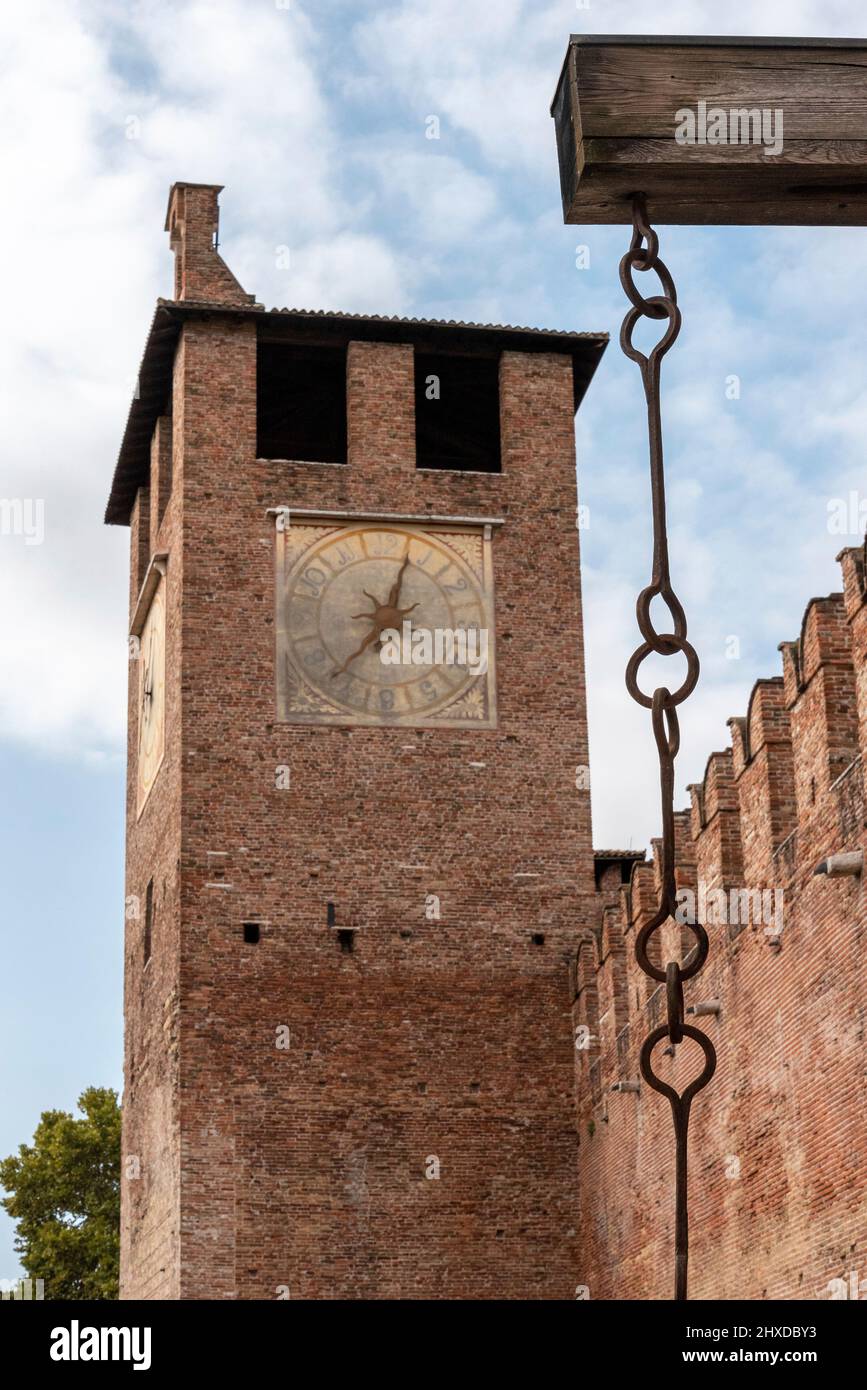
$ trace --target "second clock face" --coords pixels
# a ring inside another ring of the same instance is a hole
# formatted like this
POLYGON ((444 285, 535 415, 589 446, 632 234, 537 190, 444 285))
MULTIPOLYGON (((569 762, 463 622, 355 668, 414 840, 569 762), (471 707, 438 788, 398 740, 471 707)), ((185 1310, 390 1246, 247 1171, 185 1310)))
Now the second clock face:
POLYGON ((297 722, 492 726, 495 721, 489 547, 480 532, 386 525, 300 525, 294 522, 283 534, 278 615, 278 717, 297 722))
POLYGON ((138 747, 138 811, 142 810, 163 759, 165 744, 165 582, 161 580, 152 599, 140 638, 139 672, 138 747))

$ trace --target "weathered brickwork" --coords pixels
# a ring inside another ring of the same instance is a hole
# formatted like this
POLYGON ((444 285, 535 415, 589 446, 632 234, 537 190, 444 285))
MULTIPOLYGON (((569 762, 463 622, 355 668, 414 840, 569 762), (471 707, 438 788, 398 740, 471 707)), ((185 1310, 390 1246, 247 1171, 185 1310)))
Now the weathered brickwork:
MULTIPOLYGON (((174 1298, 179 1294, 179 1136, 177 1118, 178 1066, 178 993, 180 924, 181 762, 181 565, 182 487, 175 485, 167 498, 166 448, 174 448, 175 484, 180 483, 182 456, 177 434, 183 418, 182 409, 173 419, 161 418, 156 426, 149 486, 140 488, 131 519, 131 615, 153 554, 169 553, 171 568, 168 589, 166 687, 166 748, 157 788, 138 819, 135 776, 138 730, 138 660, 130 659, 128 738, 125 976, 125 1076, 123 1117, 121 1236, 124 1258, 122 1291, 146 1298, 174 1298), (153 882, 152 953, 146 965, 142 956, 148 882, 153 882), (162 497, 162 520, 156 525, 152 496, 162 497), (135 1285, 130 1284, 128 1270, 136 1269, 135 1285)), ((183 351, 178 352, 177 373, 183 375, 183 351)))
POLYGON ((143 966, 142 919, 127 920, 125 1153, 141 1156, 141 1178, 123 1181, 122 1296, 175 1298, 376 1297, 553 1298, 573 1296, 577 1269, 576 1135, 570 981, 582 922, 591 920, 595 902, 588 788, 576 786, 576 767, 587 767, 571 357, 557 352, 503 351, 500 363, 502 474, 430 472, 415 469, 412 342, 352 341, 347 354, 348 458, 344 466, 256 459, 256 316, 232 313, 230 286, 223 303, 186 318, 175 354, 172 397, 155 426, 150 494, 142 485, 132 515, 133 605, 146 569, 143 548, 168 552, 167 729, 165 761, 139 821, 136 816, 137 675, 131 662, 127 893, 143 899, 153 877, 156 912, 151 962, 143 966), (283 504, 304 508, 503 518, 494 538, 499 725, 494 731, 311 727, 275 723, 274 518, 266 510, 283 504), (440 898, 441 920, 425 919, 428 894, 440 898), (259 923, 259 945, 244 943, 243 923, 259 923), (354 929, 353 951, 341 950, 337 929, 354 929), (170 471, 164 450, 168 411, 173 442, 170 471), (274 784, 280 766, 291 770, 288 790, 274 784))
MULTIPOLYGON (((782 645, 784 676, 756 682, 746 717, 730 720, 734 748, 711 755, 702 784, 692 788, 692 810, 678 815, 678 883, 681 887, 782 889, 782 917, 753 910, 752 920, 709 925, 711 952, 704 970, 685 986, 686 1005, 718 1001, 719 1013, 698 1019, 718 1049, 719 1070, 693 1104, 691 1124, 691 1297, 827 1299, 831 1280, 867 1279, 867 1154, 864 1147, 865 1079, 865 901, 861 876, 832 878, 814 872, 830 854, 865 849, 864 753, 867 724, 867 633, 863 549, 841 554, 845 592, 809 604, 799 641, 782 645)), ((611 1091, 619 1080, 638 1080, 637 1057, 643 1037, 665 1017, 664 989, 649 989, 633 960, 635 934, 657 903, 656 863, 634 865, 628 887, 620 885, 619 864, 609 864, 600 880, 598 923, 580 948, 574 1021, 590 1028, 590 1047, 578 1054, 580 1278, 595 1299, 670 1298, 673 1230, 673 1144, 669 1104, 642 1082, 637 1093, 611 1091)), ((701 1067, 699 1048, 686 1040, 672 1058, 658 1045, 653 1062, 661 1078, 682 1089, 701 1067)), ((689 932, 672 924, 664 955, 677 958, 676 934, 689 932)))
POLYGON ((165 225, 175 254, 175 299, 227 304, 246 305, 253 302, 253 296, 247 295, 216 250, 219 223, 218 200, 220 185, 174 184, 170 193, 165 225))

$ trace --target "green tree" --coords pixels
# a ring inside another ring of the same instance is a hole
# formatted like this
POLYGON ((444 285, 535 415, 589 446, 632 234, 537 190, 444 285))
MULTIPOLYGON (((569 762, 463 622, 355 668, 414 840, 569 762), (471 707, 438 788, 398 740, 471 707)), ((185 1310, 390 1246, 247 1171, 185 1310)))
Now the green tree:
POLYGON ((86 1089, 78 1100, 81 1119, 62 1111, 43 1111, 31 1145, 20 1145, 17 1154, 0 1161, 0 1184, 8 1194, 1 1203, 17 1224, 15 1247, 30 1279, 43 1279, 46 1300, 110 1300, 118 1298, 120 1191, 121 1114, 115 1090, 94 1087, 86 1089))

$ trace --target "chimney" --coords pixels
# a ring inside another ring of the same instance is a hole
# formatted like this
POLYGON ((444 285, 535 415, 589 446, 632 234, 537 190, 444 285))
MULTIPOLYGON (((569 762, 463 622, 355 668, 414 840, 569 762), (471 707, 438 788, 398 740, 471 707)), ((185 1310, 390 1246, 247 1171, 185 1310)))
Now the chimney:
POLYGON ((246 293, 219 255, 216 246, 219 221, 218 198, 223 186, 192 183, 175 183, 170 190, 166 221, 166 227, 175 256, 174 299, 190 300, 241 306, 254 304, 255 297, 246 293))

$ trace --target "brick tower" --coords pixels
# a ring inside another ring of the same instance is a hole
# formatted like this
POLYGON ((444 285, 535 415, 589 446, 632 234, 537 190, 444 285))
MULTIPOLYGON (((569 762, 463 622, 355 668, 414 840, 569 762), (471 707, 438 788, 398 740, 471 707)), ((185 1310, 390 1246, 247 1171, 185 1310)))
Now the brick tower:
POLYGON ((166 219, 175 256, 175 297, 155 310, 105 519, 131 528, 122 1298, 556 1298, 573 1296, 578 1267, 572 999, 577 940, 594 915, 573 418, 605 345, 604 336, 265 309, 242 289, 215 249, 218 186, 175 184, 166 219), (400 662, 386 664, 381 632, 396 612, 409 627, 400 662), (487 660, 469 657, 486 636, 487 660))

